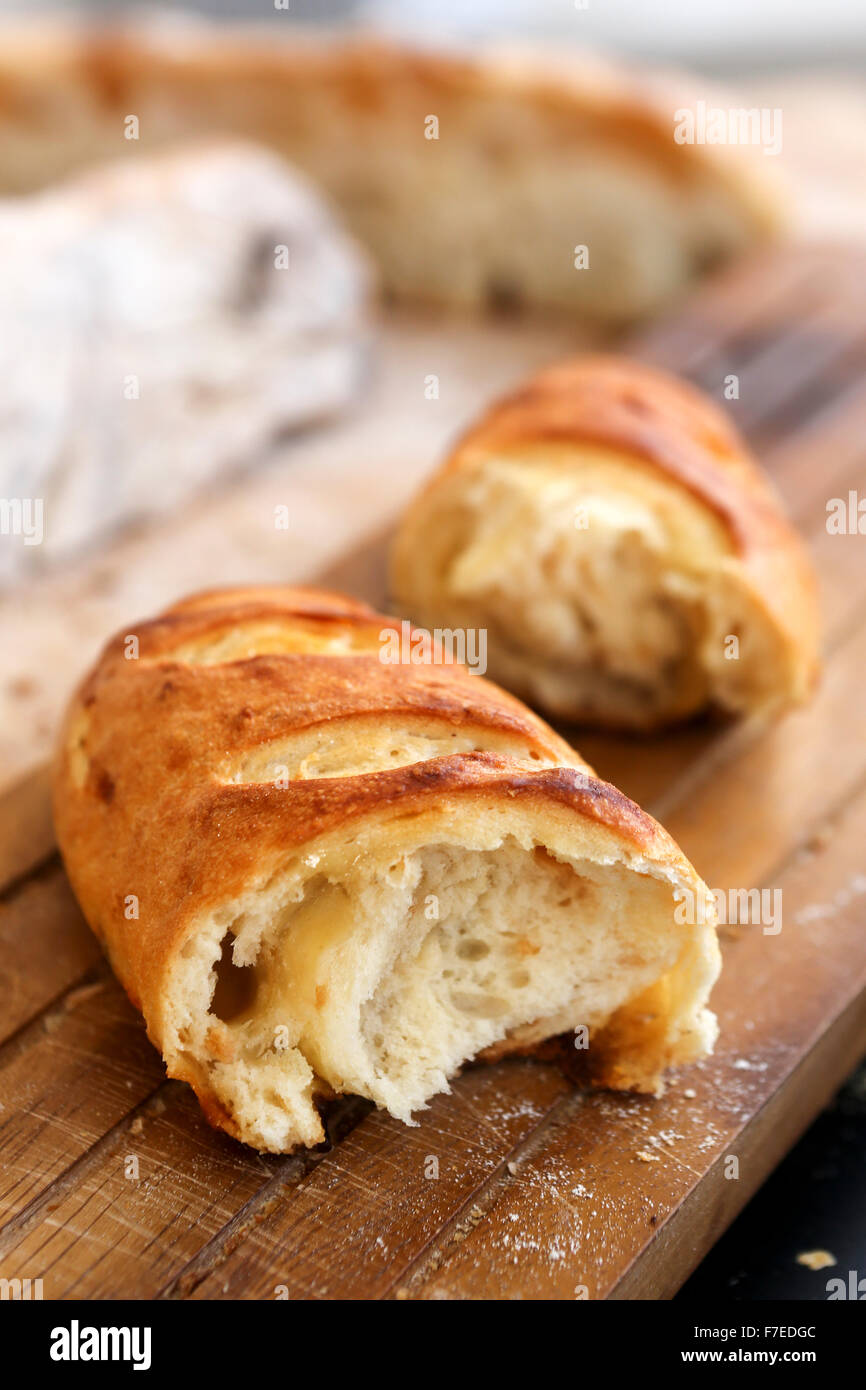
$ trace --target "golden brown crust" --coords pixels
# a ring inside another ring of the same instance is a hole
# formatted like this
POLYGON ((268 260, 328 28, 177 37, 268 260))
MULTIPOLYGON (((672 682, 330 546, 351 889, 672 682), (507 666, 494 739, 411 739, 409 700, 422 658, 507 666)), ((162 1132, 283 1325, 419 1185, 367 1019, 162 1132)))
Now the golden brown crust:
POLYGON ((688 492, 721 520, 758 601, 768 610, 805 667, 804 692, 813 686, 818 674, 819 624, 815 575, 800 537, 787 519, 774 489, 721 409, 689 384, 637 360, 601 355, 587 355, 548 367, 494 404, 463 436, 411 508, 424 510, 425 500, 446 476, 502 452, 545 443, 598 445, 641 462, 688 492))
MULTIPOLYGON (((597 778, 573 750, 518 701, 457 665, 384 665, 379 658, 379 635, 397 623, 354 601, 320 591, 278 588, 219 591, 191 599, 113 638, 71 702, 59 744, 54 791, 56 834, 77 897, 159 1046, 161 997, 167 972, 198 918, 270 876, 290 852, 399 817, 412 817, 435 805, 458 808, 471 798, 480 809, 493 803, 524 804, 608 830, 635 853, 697 883, 693 870, 664 831, 623 794, 597 778), (270 781, 232 781, 231 769, 251 750, 316 726, 331 731, 341 724, 368 720, 408 727, 471 730, 480 744, 492 733, 501 741, 497 752, 482 748, 362 774, 299 778, 282 787, 270 781), (279 651, 210 663, 184 661, 177 654, 216 629, 241 633, 264 616, 280 620, 285 644, 308 641, 310 620, 329 627, 332 638, 364 630, 367 651, 279 651), (127 658, 130 635, 139 638, 139 656, 127 658), (137 916, 125 912, 134 894, 137 916)), ((205 1095, 199 1074, 181 1060, 174 1069, 205 1095)), ((234 1132, 216 1101, 209 1096, 211 1119, 234 1132)))
MULTIPOLYGON (((372 37, 259 35, 254 28, 140 25, 94 26, 53 24, 6 23, 0 60, 0 114, 37 131, 51 106, 64 110, 64 95, 75 93, 74 113, 95 129, 101 118, 139 110, 143 96, 158 103, 157 126, 183 119, 188 134, 201 130, 200 110, 212 115, 210 127, 277 142, 302 120, 304 96, 329 93, 350 116, 412 120, 446 101, 470 109, 480 101, 521 103, 542 125, 546 142, 580 151, 590 141, 629 151, 672 183, 687 187, 713 180, 727 187, 758 239, 776 235, 784 218, 784 199, 760 149, 747 145, 678 144, 674 138, 675 113, 700 99, 730 105, 730 97, 680 73, 648 72, 583 51, 527 46, 489 47, 480 51, 428 51, 372 37)), ((491 157, 507 157, 507 141, 500 149, 491 145, 491 157)))
POLYGON ((679 379, 635 360, 605 355, 585 355, 547 368, 495 403, 459 441, 442 472, 473 463, 478 457, 525 443, 599 444, 641 458, 683 486, 716 512, 741 550, 780 520, 777 503, 767 483, 747 454, 745 446, 725 416, 704 396, 679 379))
POLYGON ((364 603, 322 590, 277 587, 206 592, 174 606, 159 617, 118 634, 107 644, 101 659, 83 683, 78 696, 96 726, 98 717, 121 743, 125 738, 123 711, 139 712, 143 726, 152 710, 161 728, 169 719, 175 735, 174 761, 199 775, 212 775, 238 754, 306 728, 369 715, 394 715, 406 720, 431 716, 443 726, 510 733, 544 755, 588 767, 571 748, 517 699, 454 663, 448 652, 441 652, 441 664, 387 664, 379 659, 381 633, 400 630, 401 620, 378 614, 364 603), (202 640, 250 628, 262 621, 277 625, 285 650, 204 664, 183 658, 182 652, 195 652, 202 640), (315 650, 316 638, 336 635, 357 640, 360 649, 337 655, 315 650), (138 657, 130 662, 124 655, 130 635, 138 639, 138 657), (205 719, 212 734, 210 742, 199 741, 205 719), (222 755, 218 767, 212 759, 215 741, 222 755))
POLYGON ((700 176, 710 167, 726 172, 752 204, 757 223, 767 232, 778 227, 778 201, 767 194, 767 171, 749 148, 675 143, 673 112, 694 97, 694 83, 680 74, 662 73, 652 75, 577 49, 565 56, 551 49, 494 46, 476 53, 421 50, 377 37, 331 38, 294 36, 290 42, 263 43, 246 31, 229 36, 199 34, 185 53, 176 46, 150 45, 128 30, 113 37, 94 39, 84 56, 94 88, 110 106, 122 103, 151 64, 153 78, 167 80, 172 71, 185 78, 193 92, 196 84, 231 74, 240 82, 265 87, 289 81, 296 87, 332 87, 347 107, 360 115, 383 110, 402 100, 408 106, 413 95, 429 100, 444 96, 472 101, 480 97, 518 95, 553 121, 551 137, 570 145, 594 137, 613 147, 625 144, 678 183, 700 176))

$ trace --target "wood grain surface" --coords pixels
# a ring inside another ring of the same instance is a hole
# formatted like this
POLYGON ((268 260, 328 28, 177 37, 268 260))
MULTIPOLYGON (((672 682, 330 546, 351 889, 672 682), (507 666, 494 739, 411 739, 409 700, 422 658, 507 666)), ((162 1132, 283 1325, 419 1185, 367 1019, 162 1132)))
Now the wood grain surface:
MULTIPOLYGON (((713 998, 722 1029, 714 1057, 677 1075, 661 1100, 583 1091, 554 1064, 519 1060, 468 1070, 409 1128, 350 1098, 334 1114, 327 1146, 289 1158, 262 1157, 207 1129, 187 1088, 165 1080, 162 1066, 80 917, 52 848, 44 772, 0 798, 0 1277, 43 1278, 46 1298, 536 1299, 665 1298, 672 1295, 866 1050, 866 701, 866 536, 828 534, 826 501, 866 487, 866 253, 802 247, 751 262, 711 284, 670 319, 631 344, 633 351, 685 373, 721 400, 726 377, 739 377, 740 398, 724 403, 755 444, 807 538, 820 571, 826 630, 826 670, 814 703, 766 731, 752 725, 693 724, 648 742, 568 732, 598 770, 661 817, 711 886, 781 892, 782 930, 768 935, 756 924, 724 929, 725 969, 713 998)), ((342 546, 319 577, 381 602, 387 507, 365 509, 368 534, 342 546)))

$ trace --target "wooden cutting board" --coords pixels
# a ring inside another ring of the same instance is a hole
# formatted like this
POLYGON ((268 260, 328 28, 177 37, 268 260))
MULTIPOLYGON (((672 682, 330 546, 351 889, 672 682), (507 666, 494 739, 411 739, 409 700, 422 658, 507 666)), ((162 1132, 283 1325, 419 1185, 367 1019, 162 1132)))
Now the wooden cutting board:
MULTIPOLYGON (((752 261, 715 282, 630 348, 648 359, 681 370, 722 400, 726 379, 739 378, 739 397, 725 403, 757 448, 808 539, 821 577, 826 627, 826 671, 815 702, 771 729, 694 725, 648 742, 574 734, 596 768, 661 817, 712 887, 782 890, 782 932, 744 925, 724 932, 725 970, 713 997, 722 1032, 714 1058, 677 1076, 661 1100, 580 1091, 552 1064, 523 1060, 470 1069, 409 1128, 350 1099, 332 1117, 332 1143, 320 1151, 282 1159, 257 1155, 207 1128, 187 1087, 171 1082, 78 913, 52 842, 44 771, 4 795, 0 808, 0 1277, 42 1278, 45 1298, 485 1299, 665 1298, 672 1295, 866 1050, 866 700, 866 536, 829 534, 827 499, 866 494, 866 253, 802 248, 752 261)), ((349 552, 324 578, 377 601, 382 600, 384 536, 349 552)))

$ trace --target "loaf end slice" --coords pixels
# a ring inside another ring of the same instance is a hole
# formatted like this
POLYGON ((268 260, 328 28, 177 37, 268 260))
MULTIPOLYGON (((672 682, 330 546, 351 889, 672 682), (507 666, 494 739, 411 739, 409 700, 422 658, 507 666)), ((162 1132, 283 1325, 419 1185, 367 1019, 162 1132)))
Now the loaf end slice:
POLYGON ((322 1107, 336 1094, 362 1095, 408 1124, 470 1059, 528 1051, 552 1036, 568 1034, 604 1085, 656 1093, 667 1068, 707 1055, 716 1032, 706 999, 720 967, 711 897, 691 866, 660 826, 588 767, 575 751, 518 701, 449 660, 391 665, 381 659, 386 635, 400 625, 353 601, 314 590, 231 590, 196 598, 115 638, 72 701, 60 744, 54 791, 58 840, 77 897, 166 1061, 169 1074, 190 1082, 211 1122, 256 1148, 281 1153, 323 1141, 322 1107), (138 656, 127 659, 130 635, 138 640, 138 656))

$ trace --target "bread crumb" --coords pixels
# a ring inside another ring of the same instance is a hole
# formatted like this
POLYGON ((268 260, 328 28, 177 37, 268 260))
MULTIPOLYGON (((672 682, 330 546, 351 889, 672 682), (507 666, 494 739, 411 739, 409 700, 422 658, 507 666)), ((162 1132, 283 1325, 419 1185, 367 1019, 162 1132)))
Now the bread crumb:
POLYGON ((636 1152, 636 1158, 642 1162, 655 1162, 660 1161, 660 1155, 646 1150, 641 1150, 636 1152))
POLYGON ((658 1136, 651 1136, 651 1142, 656 1145, 663 1143, 669 1146, 673 1146, 678 1141, 684 1137, 673 1130, 659 1131, 658 1136))
POLYGON ((814 1271, 818 1271, 830 1267, 835 1266, 837 1262, 834 1256, 826 1250, 816 1249, 808 1251, 800 1252, 796 1257, 796 1262, 814 1271))
POLYGON ((697 1093, 693 1088, 688 1088, 683 1091, 683 1096, 688 1099, 693 1099, 697 1097, 697 1093))

